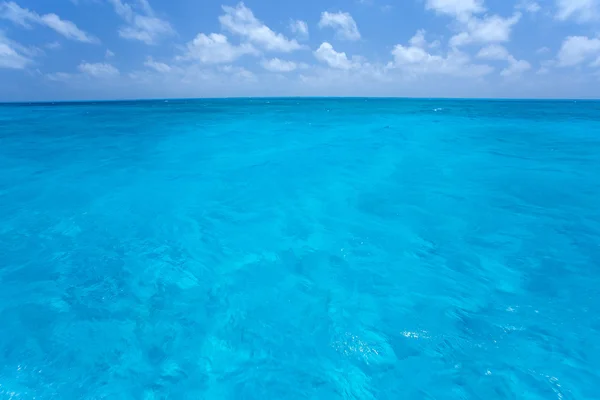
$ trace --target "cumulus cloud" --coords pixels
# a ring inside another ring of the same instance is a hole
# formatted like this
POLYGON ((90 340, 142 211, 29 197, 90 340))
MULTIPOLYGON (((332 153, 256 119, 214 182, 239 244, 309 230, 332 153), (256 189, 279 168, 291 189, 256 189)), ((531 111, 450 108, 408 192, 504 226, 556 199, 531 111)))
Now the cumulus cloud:
POLYGON ((418 30, 416 34, 409 40, 409 42, 412 46, 422 48, 427 46, 427 42, 425 38, 425 30, 421 29, 422 30, 418 30))
POLYGON ((91 63, 83 62, 78 66, 78 70, 82 73, 95 78, 111 78, 119 75, 119 70, 110 64, 106 63, 91 63))
POLYGON ((233 34, 238 35, 257 46, 269 51, 290 52, 303 48, 295 39, 288 39, 283 34, 275 32, 255 17, 252 11, 240 2, 236 7, 222 6, 223 10, 225 14, 219 17, 219 21, 224 28, 233 34))
POLYGON ((452 50, 445 55, 439 54, 432 54, 422 46, 422 42, 414 37, 407 46, 399 44, 394 47, 392 54, 394 61, 388 65, 388 68, 400 69, 414 76, 431 74, 460 76, 479 77, 486 75, 492 72, 493 68, 484 64, 476 64, 472 63, 468 55, 455 49, 452 50))
POLYGON ((469 32, 474 41, 483 42, 504 42, 509 41, 512 27, 521 19, 521 13, 517 13, 510 17, 506 18, 494 15, 480 19, 478 18, 471 18, 467 23, 468 32, 469 32))
POLYGON ((341 39, 354 41, 355 40, 359 40, 361 36, 356 23, 352 16, 346 12, 331 13, 327 12, 322 12, 318 27, 323 28, 328 27, 334 29, 337 37, 341 39))
POLYGON ((233 45, 229 42, 227 37, 221 34, 212 33, 208 35, 200 33, 190 42, 186 45, 187 51, 180 59, 187 60, 195 60, 207 64, 215 64, 230 63, 245 55, 257 55, 260 53, 250 44, 233 45))
POLYGON ((309 32, 308 25, 305 21, 299 20, 292 20, 289 27, 291 32, 297 35, 298 37, 302 38, 306 38, 309 36, 309 32))
POLYGON ((393 49, 392 54, 394 56, 395 64, 396 66, 415 65, 420 64, 424 66, 433 62, 442 61, 442 58, 439 56, 430 54, 425 50, 423 48, 411 45, 409 46, 404 46, 399 44, 393 49))
POLYGON ((426 39, 426 32, 423 28, 417 31, 417 33, 409 40, 409 44, 412 46, 422 48, 428 48, 426 47, 433 48, 440 46, 440 42, 436 40, 432 42, 428 42, 426 39))
POLYGON ((278 58, 274 58, 269 60, 263 60, 261 63, 262 67, 267 70, 273 72, 290 72, 294 71, 299 68, 299 64, 295 62, 291 61, 282 60, 278 58))
POLYGON ((477 54, 477 58, 488 60, 503 61, 507 61, 508 66, 501 71, 499 75, 506 77, 513 77, 518 76, 530 69, 532 69, 530 63, 524 60, 518 60, 512 55, 508 51, 505 47, 497 44, 492 44, 481 49, 477 54))
POLYGON ((154 12, 147 0, 138 1, 137 4, 140 12, 135 11, 133 6, 120 0, 108 0, 113 6, 116 12, 127 24, 119 29, 119 33, 120 37, 130 40, 137 40, 149 45, 154 45, 163 37, 169 36, 175 33, 170 23, 155 16, 154 12))
POLYGON ((98 39, 80 29, 71 21, 61 19, 58 15, 52 13, 48 14, 40 15, 33 11, 21 7, 17 4, 13 2, 4 2, 0 4, 0 18, 8 20, 16 24, 28 29, 32 28, 32 24, 45 26, 53 30, 63 36, 71 40, 87 43, 99 43, 98 39))
POLYGON ((439 14, 447 15, 456 19, 456 23, 454 25, 459 32, 451 38, 449 43, 453 48, 475 43, 482 43, 505 42, 509 41, 513 26, 518 23, 521 18, 521 12, 516 12, 510 17, 503 17, 495 14, 479 16, 486 11, 483 0, 426 0, 425 5, 426 9, 434 11, 439 14))
POLYGON ((323 42, 320 46, 314 53, 316 59, 326 64, 332 68, 346 70, 353 68, 356 66, 351 60, 349 60, 345 52, 339 52, 335 51, 332 45, 327 42, 323 42))
POLYGON ((597 20, 600 14, 600 0, 556 0, 557 11, 556 16, 557 20, 574 20, 581 23, 589 22, 597 20))
MULTIPOLYGON (((444 37, 441 31, 436 36, 421 29, 410 38, 393 47, 388 59, 371 64, 364 58, 350 55, 354 52, 330 41, 319 41, 312 54, 315 58, 310 67, 286 53, 309 47, 300 43, 310 34, 308 24, 301 20, 283 20, 281 31, 273 30, 242 3, 224 6, 218 16, 221 33, 202 33, 186 38, 177 49, 178 56, 169 59, 149 57, 139 63, 138 69, 130 73, 117 70, 111 50, 102 49, 98 59, 104 62, 75 64, 69 73, 47 74, 48 78, 83 85, 126 87, 134 82, 162 82, 153 87, 166 87, 172 83, 182 90, 186 84, 194 84, 198 94, 205 95, 204 85, 229 87, 236 94, 238 89, 256 88, 277 81, 277 86, 286 84, 283 94, 295 94, 304 88, 306 82, 327 87, 328 81, 337 80, 350 86, 358 77, 368 92, 371 82, 377 82, 385 93, 395 95, 406 92, 389 92, 387 85, 403 84, 415 78, 423 78, 419 82, 432 88, 428 93, 436 93, 439 83, 456 90, 476 82, 493 87, 493 79, 517 77, 532 69, 528 61, 518 59, 507 50, 515 26, 522 18, 521 13, 497 15, 480 0, 420 0, 427 10, 440 16, 441 23, 451 29, 443 47, 432 39, 444 37), (237 62, 245 56, 256 57, 252 68, 256 75, 237 62), (494 78, 479 79, 494 72, 494 78), (260 83, 254 86, 240 84, 249 82, 260 83)), ((122 20, 119 35, 124 38, 151 44, 159 43, 164 37, 175 34, 173 27, 155 13, 147 0, 105 0, 122 20)), ((96 40, 70 22, 63 20, 54 14, 39 15, 12 2, 0 1, 0 17, 26 29, 45 26, 72 40, 85 41, 96 40)), ((545 43, 553 47, 552 53, 540 58, 554 58, 554 64, 542 67, 537 73, 553 68, 573 66, 600 67, 600 37, 570 36, 564 40, 557 54, 552 42, 545 43)), ((358 40, 362 38, 355 20, 348 12, 322 12, 318 25, 327 34, 345 40, 358 40)), ((24 69, 33 64, 36 56, 26 48, 0 37, 0 68, 24 69)), ((573 21, 589 21, 598 0, 553 0, 557 6, 555 18, 573 21)), ((541 0, 517 0, 503 8, 524 13, 540 13, 541 0)), ((473 93, 477 94, 478 85, 472 85, 473 93)), ((50 39, 40 41, 47 44, 57 37, 50 39)), ((279 94, 278 89, 266 89, 279 94)), ((550 51, 544 48, 539 54, 550 51)), ((533 73, 527 78, 536 79, 533 73)))
POLYGON ((569 36, 563 41, 557 57, 558 66, 563 67, 576 66, 597 55, 600 55, 600 38, 591 38, 584 36, 569 36))
POLYGON ((506 42, 510 40, 511 31, 513 26, 521 19, 521 13, 517 13, 507 19, 497 15, 487 16, 481 18, 474 16, 470 16, 463 21, 462 24, 464 31, 454 36, 450 40, 450 46, 457 47, 473 43, 506 42))
MULTIPOLYGON (((226 35, 217 33, 207 34, 199 33, 194 40, 186 44, 186 53, 178 58, 180 60, 195 60, 205 64, 228 64, 245 55, 260 55, 259 47, 262 51, 289 52, 303 48, 296 40, 287 38, 282 34, 275 32, 255 17, 251 10, 241 2, 235 7, 222 6, 224 14, 218 17, 223 29, 242 38, 242 43, 238 45, 231 43, 226 35)), ((301 25, 295 24, 296 28, 301 25)))

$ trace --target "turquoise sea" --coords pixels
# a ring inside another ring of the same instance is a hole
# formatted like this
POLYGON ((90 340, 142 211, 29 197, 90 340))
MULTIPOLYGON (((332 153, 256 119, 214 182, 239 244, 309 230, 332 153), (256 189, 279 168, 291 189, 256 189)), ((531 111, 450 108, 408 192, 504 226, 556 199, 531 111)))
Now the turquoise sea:
POLYGON ((600 101, 508 101, 361 99, 230 99, 0 105, 0 399, 545 399, 598 399, 600 395, 600 101))

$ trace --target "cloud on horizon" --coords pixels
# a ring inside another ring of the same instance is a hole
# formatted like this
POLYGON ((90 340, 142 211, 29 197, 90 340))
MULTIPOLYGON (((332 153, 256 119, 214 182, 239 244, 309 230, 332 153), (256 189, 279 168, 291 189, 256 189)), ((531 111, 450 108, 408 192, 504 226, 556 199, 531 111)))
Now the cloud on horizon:
MULTIPOLYGON (((197 31, 192 36, 168 18, 169 3, 164 3, 160 13, 147 1, 99 0, 100 2, 77 2, 76 10, 94 7, 102 11, 111 11, 118 22, 103 35, 93 35, 57 13, 33 11, 12 1, 0 3, 0 21, 10 25, 10 30, 0 26, 0 71, 23 71, 22 80, 26 82, 41 82, 50 91, 58 81, 68 96, 139 97, 262 95, 345 95, 510 96, 521 93, 543 97, 552 96, 552 88, 547 77, 552 74, 556 97, 598 85, 600 74, 600 37, 594 35, 592 26, 600 7, 597 0, 557 0, 551 5, 530 0, 517 0, 510 13, 494 13, 483 0, 413 0, 421 9, 422 15, 436 18, 435 33, 421 27, 400 39, 383 46, 373 40, 376 24, 361 16, 359 21, 347 10, 324 10, 313 14, 312 22, 303 15, 282 15, 274 26, 269 24, 244 3, 218 5, 219 12, 202 25, 214 28, 197 31), (51 57, 63 57, 62 43, 53 38, 44 38, 44 44, 28 45, 9 37, 21 31, 37 33, 39 27, 49 28, 62 38, 76 43, 99 44, 114 31, 108 49, 86 50, 86 55, 69 66, 65 60, 63 69, 45 70, 44 63, 51 57), (565 24, 575 33, 557 37, 557 42, 534 43, 532 51, 524 51, 516 35, 541 19, 566 32, 565 24), (143 57, 136 61, 125 48, 136 44, 143 57), (47 53, 40 48, 59 51, 47 53)), ((361 6, 375 9, 374 2, 361 6)))

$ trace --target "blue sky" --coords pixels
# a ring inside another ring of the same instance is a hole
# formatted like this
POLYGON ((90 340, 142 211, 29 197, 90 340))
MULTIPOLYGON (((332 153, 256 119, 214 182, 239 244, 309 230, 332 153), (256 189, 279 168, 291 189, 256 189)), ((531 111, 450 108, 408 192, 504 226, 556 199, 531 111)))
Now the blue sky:
POLYGON ((596 98, 600 96, 600 0, 248 0, 244 2, 217 0, 18 0, 0 2, 0 101, 247 96, 335 96, 596 98))

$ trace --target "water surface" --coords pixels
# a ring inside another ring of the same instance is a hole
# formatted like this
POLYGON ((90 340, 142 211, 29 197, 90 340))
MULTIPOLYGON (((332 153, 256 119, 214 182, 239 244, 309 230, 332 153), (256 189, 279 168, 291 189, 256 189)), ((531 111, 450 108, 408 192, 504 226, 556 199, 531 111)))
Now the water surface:
POLYGON ((598 399, 600 367, 600 102, 352 99, 243 99, 10 105, 0 105, 0 399, 513 399, 598 399))

